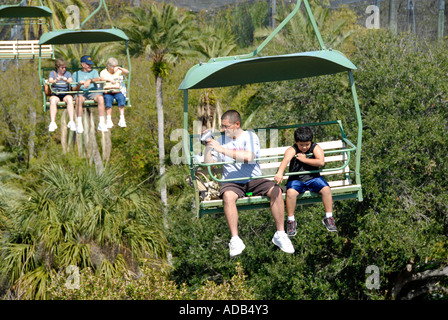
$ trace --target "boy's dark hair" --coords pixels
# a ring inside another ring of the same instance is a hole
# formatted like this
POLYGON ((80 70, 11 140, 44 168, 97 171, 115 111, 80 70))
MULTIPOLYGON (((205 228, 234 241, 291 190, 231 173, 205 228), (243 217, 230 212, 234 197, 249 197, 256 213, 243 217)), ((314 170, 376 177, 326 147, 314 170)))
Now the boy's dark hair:
POLYGON ((236 122, 240 122, 241 125, 241 117, 238 111, 234 110, 228 110, 221 116, 221 120, 223 120, 226 118, 228 119, 230 123, 235 124, 236 122))
POLYGON ((294 135, 295 142, 303 142, 312 141, 313 139, 313 133, 310 127, 304 126, 305 127, 300 127, 295 130, 294 135))

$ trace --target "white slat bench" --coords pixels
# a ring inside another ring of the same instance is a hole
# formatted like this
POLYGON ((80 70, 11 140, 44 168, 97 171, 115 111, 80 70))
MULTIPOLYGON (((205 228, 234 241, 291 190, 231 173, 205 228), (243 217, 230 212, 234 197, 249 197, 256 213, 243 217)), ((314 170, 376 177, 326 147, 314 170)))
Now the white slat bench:
MULTIPOLYGON (((38 44, 39 40, 12 40, 8 41, 0 41, 0 59, 35 59, 39 58, 39 46, 38 44)), ((41 45, 41 58, 53 58, 53 49, 52 45, 41 45)))
MULTIPOLYGON (((334 141, 320 142, 318 143, 327 154, 325 157, 325 166, 321 168, 320 174, 325 177, 330 186, 334 201, 340 200, 357 198, 357 194, 361 187, 360 185, 352 184, 352 180, 350 177, 350 171, 348 163, 350 159, 348 155, 346 143, 340 139, 334 141)), ((289 146, 283 147, 260 149, 260 165, 263 176, 272 175, 266 179, 273 180, 273 177, 276 173, 283 158, 284 153, 289 146), (263 158, 271 158, 270 160, 262 161, 263 158), (273 159, 278 156, 278 159, 273 159)), ((239 210, 246 210, 260 208, 269 207, 269 198, 264 196, 251 196, 238 199, 237 204, 239 210)), ((216 213, 223 212, 221 199, 202 201, 200 204, 200 216, 206 213, 216 213)), ((320 194, 307 191, 299 195, 297 201, 297 205, 302 204, 308 204, 320 202, 321 198, 320 194)), ((282 185, 286 185, 288 175, 285 174, 282 185)), ((201 157, 196 157, 196 161, 202 161, 201 157)), ((287 194, 283 191, 283 199, 287 194)))

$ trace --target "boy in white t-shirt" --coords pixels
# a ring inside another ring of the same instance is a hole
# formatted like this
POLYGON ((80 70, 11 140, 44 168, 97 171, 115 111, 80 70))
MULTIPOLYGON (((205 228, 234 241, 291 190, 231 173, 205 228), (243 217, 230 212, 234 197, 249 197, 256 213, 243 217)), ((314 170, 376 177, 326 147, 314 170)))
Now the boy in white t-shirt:
MULTIPOLYGON (((236 161, 235 163, 227 164, 223 164, 223 179, 230 179, 261 176, 261 170, 259 164, 255 159, 259 157, 260 145, 258 136, 254 132, 244 131, 241 127, 241 116, 236 110, 229 110, 222 115, 221 120, 225 135, 222 136, 216 140, 208 139, 204 154, 204 159, 205 163, 236 161)), ((270 198, 271 206, 271 212, 275 222, 277 231, 271 241, 286 253, 294 253, 294 248, 284 229, 284 203, 280 187, 274 182, 267 179, 259 178, 257 179, 246 179, 228 182, 224 182, 221 187, 220 196, 223 200, 224 213, 231 233, 231 239, 229 244, 230 254, 230 258, 242 253, 245 248, 243 241, 238 237, 238 211, 236 205, 236 200, 245 196, 247 192, 256 195, 262 195, 270 198)))
POLYGON ((123 88, 121 84, 123 79, 123 75, 129 74, 128 70, 122 67, 118 66, 118 59, 110 57, 107 61, 107 65, 106 69, 102 70, 100 74, 100 79, 107 82, 104 86, 103 90, 110 90, 109 92, 105 92, 104 96, 106 111, 106 124, 107 128, 113 128, 113 123, 111 118, 112 110, 112 104, 114 99, 116 100, 119 108, 120 114, 120 119, 118 125, 121 127, 126 127, 126 123, 124 113, 125 106, 126 100, 125 96, 122 92, 123 88))

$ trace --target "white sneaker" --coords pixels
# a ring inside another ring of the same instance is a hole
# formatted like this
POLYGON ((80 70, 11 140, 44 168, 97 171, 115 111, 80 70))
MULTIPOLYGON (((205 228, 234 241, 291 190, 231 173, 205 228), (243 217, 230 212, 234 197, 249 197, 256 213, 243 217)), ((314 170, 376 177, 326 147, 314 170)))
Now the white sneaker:
POLYGON ((230 257, 233 257, 242 253, 242 252, 245 248, 245 246, 242 240, 238 237, 232 237, 229 244, 230 253, 230 257))
POLYGON ((83 127, 82 123, 78 123, 76 130, 76 133, 81 134, 79 133, 83 133, 84 130, 83 127))
POLYGON ((57 128, 57 124, 54 122, 50 122, 49 128, 48 131, 50 132, 54 132, 57 128))
POLYGON ((286 233, 287 232, 279 232, 277 231, 274 235, 272 239, 272 242, 276 245, 283 251, 287 253, 294 253, 295 251, 291 241, 286 233))
POLYGON ((108 129, 113 127, 114 125, 112 121, 113 120, 108 119, 106 123, 106 128, 108 128, 108 129))
POLYGON ((69 124, 68 122, 67 126, 71 131, 76 131, 76 125, 74 121, 69 121, 69 124))
POLYGON ((107 126, 106 123, 102 122, 100 122, 98 126, 98 130, 104 132, 108 132, 107 126))
POLYGON ((120 118, 120 120, 118 124, 120 127, 126 127, 126 122, 124 118, 120 118))

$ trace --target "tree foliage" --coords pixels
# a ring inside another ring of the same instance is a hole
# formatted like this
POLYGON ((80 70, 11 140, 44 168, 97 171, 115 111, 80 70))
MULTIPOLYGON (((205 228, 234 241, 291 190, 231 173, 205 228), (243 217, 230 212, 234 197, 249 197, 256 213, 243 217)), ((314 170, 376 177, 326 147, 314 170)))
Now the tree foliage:
POLYGON ((82 269, 89 267, 109 280, 121 272, 138 273, 139 258, 165 258, 166 240, 161 228, 160 213, 153 195, 138 187, 126 185, 116 170, 108 169, 99 174, 91 166, 69 171, 58 164, 51 164, 41 170, 43 178, 28 193, 29 198, 23 200, 14 213, 10 212, 6 214, 8 221, 6 225, 0 252, 2 263, 0 270, 2 278, 7 278, 18 298, 45 298, 47 282, 52 273, 63 270, 72 264, 82 269))

